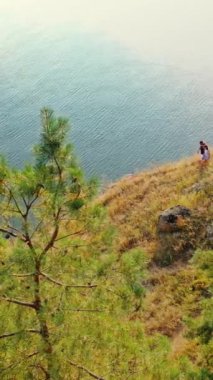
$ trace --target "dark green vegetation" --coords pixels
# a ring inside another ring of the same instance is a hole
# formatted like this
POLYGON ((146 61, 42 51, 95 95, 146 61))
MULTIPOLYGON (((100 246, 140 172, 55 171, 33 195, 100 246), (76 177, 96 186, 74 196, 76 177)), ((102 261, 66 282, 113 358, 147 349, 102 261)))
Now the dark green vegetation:
MULTIPOLYGON (((194 222, 181 232, 178 245, 173 237, 159 238, 156 228, 158 211, 178 200, 181 192, 195 182, 196 169, 193 163, 186 164, 193 168, 183 184, 176 183, 169 196, 170 187, 167 168, 159 170, 159 183, 157 174, 150 173, 126 180, 105 194, 98 202, 93 200, 96 190, 95 181, 85 181, 74 156, 72 146, 64 144, 69 123, 63 118, 55 118, 52 111, 45 109, 41 111, 42 127, 40 143, 34 149, 35 163, 21 170, 11 169, 1 158, 0 179, 0 228, 1 232, 0 247, 0 353, 0 378, 15 380, 29 379, 76 380, 93 378, 98 379, 166 380, 173 379, 211 379, 212 359, 212 319, 211 315, 212 251, 208 242, 204 244, 204 226, 194 233, 194 222), (177 261, 177 255, 184 254, 184 240, 189 238, 193 241, 189 248, 195 253, 190 260, 177 261), (167 188, 166 196, 162 199, 160 195, 160 186, 163 170, 167 188)), ((211 227, 211 193, 209 177, 213 167, 209 165, 202 174, 202 181, 207 184, 198 196, 183 195, 187 207, 201 208, 203 225, 211 227)))

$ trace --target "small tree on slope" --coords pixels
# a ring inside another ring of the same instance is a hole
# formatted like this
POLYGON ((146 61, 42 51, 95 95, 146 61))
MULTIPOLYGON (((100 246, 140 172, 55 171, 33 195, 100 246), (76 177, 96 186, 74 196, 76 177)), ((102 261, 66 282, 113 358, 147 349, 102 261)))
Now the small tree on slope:
MULTIPOLYGON (((65 143, 65 139, 68 129, 68 120, 61 118, 55 118, 52 110, 43 109, 41 113, 42 131, 40 144, 35 148, 36 162, 34 166, 27 166, 21 171, 9 169, 3 159, 1 159, 0 182, 0 231, 4 234, 1 238, 1 331, 1 342, 3 341, 1 364, 2 377, 14 369, 16 374, 20 372, 20 378, 34 378, 61 379, 61 365, 56 347, 60 338, 61 330, 56 327, 62 324, 68 310, 78 313, 85 307, 78 304, 79 299, 86 305, 85 312, 96 312, 87 303, 92 303, 90 295, 97 285, 93 283, 92 272, 87 274, 84 268, 80 265, 79 258, 76 253, 79 246, 87 245, 83 238, 93 228, 94 210, 86 207, 87 201, 92 195, 94 188, 92 184, 83 184, 82 173, 75 160, 71 145, 65 143), (71 268, 70 251, 75 257, 75 262, 71 268), (75 294, 81 292, 81 297, 75 294)), ((89 250, 88 246, 82 253, 81 261, 86 260, 85 256, 89 250)))
POLYGON ((112 241, 113 231, 102 208, 93 202, 89 202, 95 191, 95 182, 85 182, 80 169, 73 154, 72 146, 64 143, 69 126, 67 119, 55 118, 52 110, 43 109, 41 113, 42 131, 39 145, 35 147, 35 164, 26 166, 23 170, 10 169, 2 158, 0 164, 0 301, 0 375, 1 379, 50 379, 54 380, 94 378, 103 379, 95 373, 110 373, 118 379, 122 379, 136 369, 143 357, 142 346, 144 342, 140 324, 130 326, 126 317, 129 312, 139 310, 143 293, 141 282, 146 260, 143 254, 137 250, 124 255, 119 259, 113 252, 112 241))

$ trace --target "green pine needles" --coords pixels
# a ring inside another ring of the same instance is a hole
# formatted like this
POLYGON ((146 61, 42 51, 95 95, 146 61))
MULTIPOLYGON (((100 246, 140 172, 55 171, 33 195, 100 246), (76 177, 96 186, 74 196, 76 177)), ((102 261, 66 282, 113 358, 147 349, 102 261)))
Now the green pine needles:
POLYGON ((125 313, 127 300, 122 298, 126 286, 130 296, 134 298, 134 292, 121 273, 116 279, 115 270, 119 267, 112 243, 114 234, 103 209, 90 200, 95 193, 95 181, 86 182, 75 158, 72 146, 66 143, 67 133, 69 128, 68 120, 55 117, 52 110, 43 109, 41 113, 42 129, 40 143, 34 148, 35 164, 26 166, 23 170, 10 169, 2 157, 0 170, 1 176, 0 189, 1 193, 0 218, 1 298, 0 338, 1 350, 0 378, 31 379, 71 379, 92 377, 100 379, 108 372, 109 358, 103 363, 102 351, 114 344, 114 327, 116 319, 120 312, 125 313), (114 285, 122 281, 115 292, 114 285))

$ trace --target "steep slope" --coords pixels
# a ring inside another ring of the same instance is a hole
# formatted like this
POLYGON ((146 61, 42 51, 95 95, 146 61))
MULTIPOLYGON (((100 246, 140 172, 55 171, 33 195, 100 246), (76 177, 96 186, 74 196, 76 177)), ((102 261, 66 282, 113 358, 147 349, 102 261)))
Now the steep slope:
POLYGON ((195 210, 199 213, 199 219, 205 226, 207 221, 212 220, 213 169, 213 164, 212 160, 206 165, 200 165, 197 158, 194 158, 182 161, 178 163, 166 165, 152 170, 125 177, 118 182, 109 187, 106 191, 100 198, 103 205, 107 206, 112 221, 117 227, 119 231, 119 239, 118 244, 120 252, 125 251, 132 247, 141 246, 146 249, 152 254, 156 253, 156 247, 160 237, 156 234, 157 228, 157 221, 160 213, 167 208, 180 204, 195 210))
POLYGON ((125 177, 108 188, 100 197, 100 202, 108 209, 111 220, 117 231, 117 248, 121 255, 132 248, 140 247, 148 254, 149 262, 147 277, 143 284, 146 290, 142 311, 133 313, 129 319, 139 319, 144 324, 147 335, 152 335, 158 333, 165 335, 171 340, 172 348, 171 359, 185 356, 201 368, 211 372, 213 367, 211 351, 212 323, 211 310, 213 314, 211 299, 212 289, 213 241, 213 160, 202 166, 196 156, 178 163, 161 166, 152 170, 125 177), (191 217, 181 221, 179 228, 175 231, 161 232, 158 227, 159 216, 163 211, 177 205, 181 205, 190 209, 191 217), (206 340, 202 333, 207 336, 206 340))

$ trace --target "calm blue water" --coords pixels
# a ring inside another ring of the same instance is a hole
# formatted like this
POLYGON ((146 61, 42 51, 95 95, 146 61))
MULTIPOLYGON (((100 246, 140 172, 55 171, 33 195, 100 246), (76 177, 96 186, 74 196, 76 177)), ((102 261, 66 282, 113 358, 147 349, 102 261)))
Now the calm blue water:
POLYGON ((88 176, 95 175, 111 179, 115 179, 125 174, 151 166, 155 164, 177 159, 195 152, 200 139, 204 139, 212 144, 213 138, 213 94, 212 85, 193 74, 181 71, 173 67, 146 63, 129 50, 101 35, 78 32, 66 27, 50 31, 38 27, 33 30, 13 26, 10 32, 9 26, 0 51, 0 151, 5 154, 12 164, 20 166, 30 158, 32 146, 38 141, 40 131, 39 111, 42 106, 52 107, 58 115, 69 116, 72 126, 70 136, 76 147, 76 152, 88 176))

